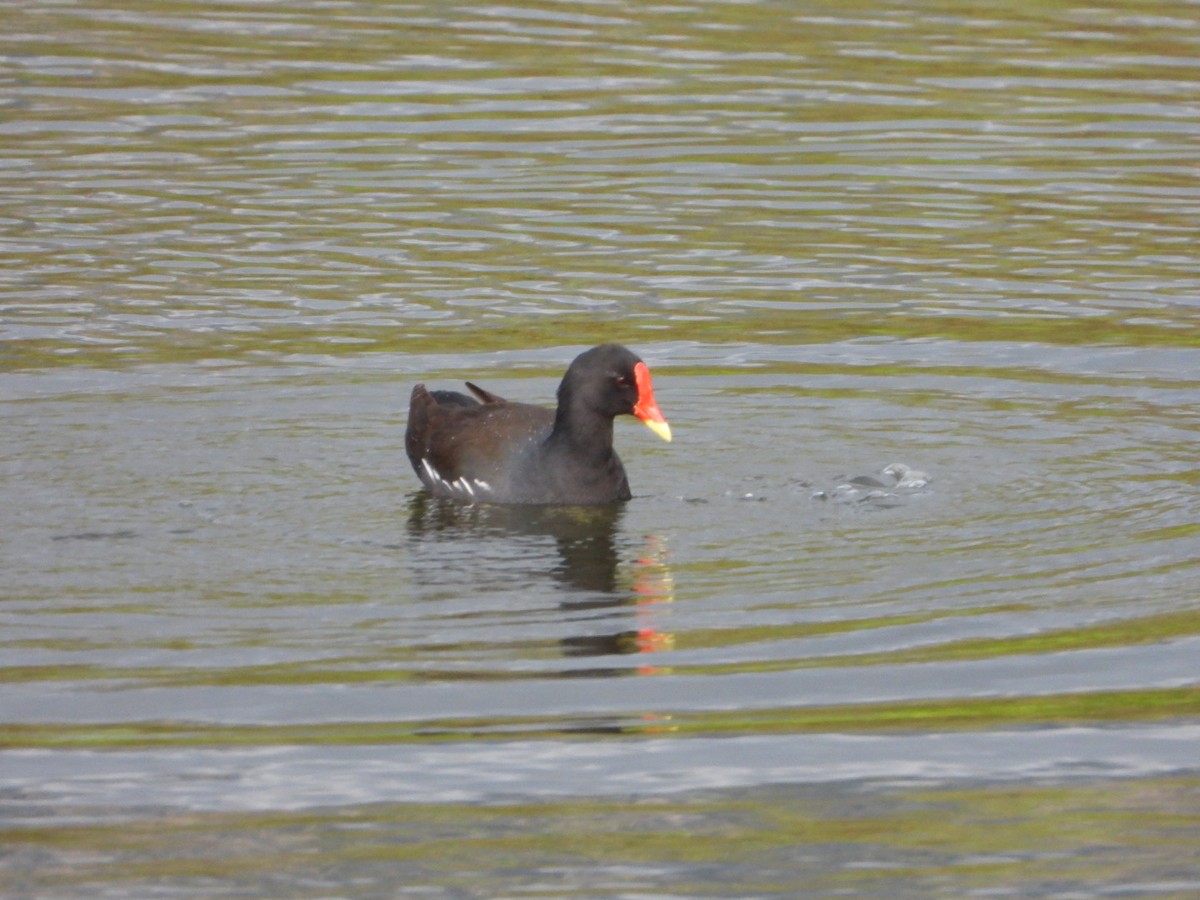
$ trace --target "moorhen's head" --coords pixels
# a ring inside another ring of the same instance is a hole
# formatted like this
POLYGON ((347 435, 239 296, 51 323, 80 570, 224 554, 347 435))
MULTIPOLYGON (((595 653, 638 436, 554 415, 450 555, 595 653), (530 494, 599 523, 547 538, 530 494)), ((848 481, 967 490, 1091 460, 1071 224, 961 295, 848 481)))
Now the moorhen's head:
POLYGON ((625 414, 634 415, 667 442, 671 440, 670 429, 654 398, 649 368, 641 359, 625 347, 615 344, 603 344, 584 352, 571 363, 558 389, 559 407, 583 408, 609 418, 625 414))

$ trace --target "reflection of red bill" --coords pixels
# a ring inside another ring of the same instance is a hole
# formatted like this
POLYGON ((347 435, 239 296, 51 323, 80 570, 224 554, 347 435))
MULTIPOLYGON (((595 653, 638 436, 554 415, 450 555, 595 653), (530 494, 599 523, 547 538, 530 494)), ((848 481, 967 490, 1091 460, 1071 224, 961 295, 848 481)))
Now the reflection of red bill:
POLYGON ((651 628, 646 628, 637 631, 636 643, 639 652, 646 653, 658 652, 672 649, 674 645, 674 635, 670 633, 663 633, 651 628))
POLYGON ((653 714, 643 714, 641 718, 645 724, 640 729, 642 733, 661 733, 678 731, 678 726, 672 724, 672 717, 653 714))
POLYGON ((636 560, 632 590, 638 606, 673 600, 674 583, 670 571, 665 562, 666 551, 661 544, 661 539, 649 535, 646 539, 648 546, 644 555, 636 560))

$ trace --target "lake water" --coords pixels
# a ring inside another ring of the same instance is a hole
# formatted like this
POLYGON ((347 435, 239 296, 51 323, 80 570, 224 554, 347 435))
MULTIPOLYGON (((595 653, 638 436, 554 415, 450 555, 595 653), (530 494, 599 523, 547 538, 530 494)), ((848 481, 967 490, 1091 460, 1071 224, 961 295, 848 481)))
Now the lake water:
POLYGON ((526 2, 513 3, 10 0, 0 12, 0 889, 3 897, 590 897, 1194 897, 1200 894, 1200 65, 1200 5, 1177 2, 1036 3, 526 2), (676 440, 666 445, 631 420, 616 431, 635 497, 620 509, 522 510, 444 505, 424 497, 402 451, 411 384, 455 388, 467 377, 505 396, 548 404, 570 358, 606 339, 627 343, 647 361, 676 440))

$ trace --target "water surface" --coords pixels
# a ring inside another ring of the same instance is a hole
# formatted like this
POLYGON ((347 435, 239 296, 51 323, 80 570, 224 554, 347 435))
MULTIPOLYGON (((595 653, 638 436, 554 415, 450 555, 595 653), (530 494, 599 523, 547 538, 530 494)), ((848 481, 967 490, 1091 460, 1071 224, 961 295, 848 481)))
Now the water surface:
POLYGON ((978 12, 953 4, 530 3, 126 4, 10 2, 0 49, 0 572, 0 893, 13 896, 913 896, 1191 896, 1200 891, 1195 852, 1200 657, 1197 296, 1197 15, 1189 4, 1010 4, 978 12), (422 496, 401 448, 408 392, 415 381, 451 388, 467 377, 505 396, 548 403, 569 359, 600 340, 625 341, 646 359, 677 440, 664 445, 632 421, 616 431, 635 497, 621 509, 529 510, 451 506, 422 496))

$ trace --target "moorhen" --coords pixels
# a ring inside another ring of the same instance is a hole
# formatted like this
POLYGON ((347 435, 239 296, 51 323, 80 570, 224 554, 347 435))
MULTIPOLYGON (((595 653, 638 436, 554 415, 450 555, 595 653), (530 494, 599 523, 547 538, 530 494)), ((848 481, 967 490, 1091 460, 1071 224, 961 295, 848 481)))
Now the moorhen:
POLYGON ((557 410, 507 400, 467 382, 476 399, 451 391, 429 391, 420 383, 412 391, 406 435, 406 452, 420 480, 433 495, 468 503, 592 505, 628 500, 631 494, 625 470, 613 447, 613 420, 616 415, 632 414, 669 442, 671 431, 656 402, 647 365, 626 347, 607 343, 584 352, 571 363, 557 391, 557 410))

